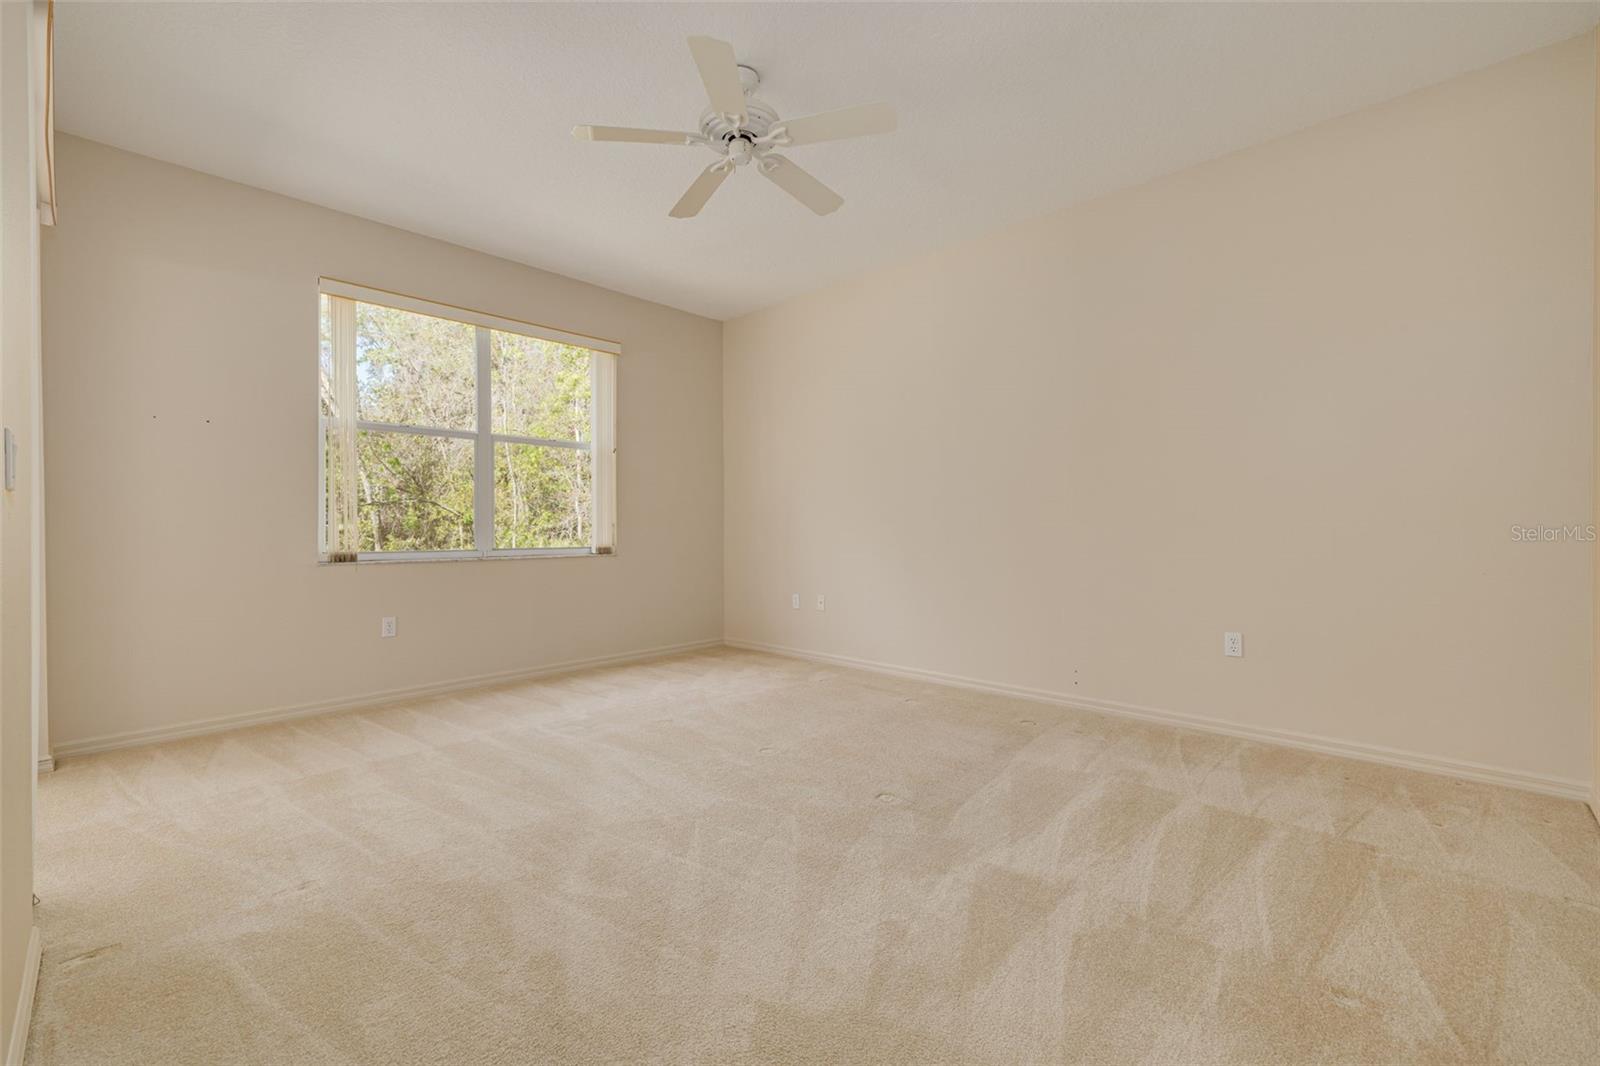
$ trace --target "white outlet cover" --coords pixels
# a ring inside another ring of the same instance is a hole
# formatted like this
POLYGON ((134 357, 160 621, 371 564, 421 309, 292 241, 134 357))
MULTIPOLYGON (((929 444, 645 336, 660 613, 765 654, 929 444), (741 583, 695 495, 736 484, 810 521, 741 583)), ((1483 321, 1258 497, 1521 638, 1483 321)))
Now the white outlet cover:
POLYGON ((792 594, 791 603, 792 609, 800 610, 801 604, 801 599, 798 593, 792 594))
POLYGON ((1224 655, 1230 657, 1242 657, 1243 653, 1242 644, 1242 634, 1238 632, 1225 632, 1224 639, 1224 655))
POLYGON ((381 621, 380 635, 384 638, 391 638, 397 636, 397 619, 393 616, 384 616, 381 621))

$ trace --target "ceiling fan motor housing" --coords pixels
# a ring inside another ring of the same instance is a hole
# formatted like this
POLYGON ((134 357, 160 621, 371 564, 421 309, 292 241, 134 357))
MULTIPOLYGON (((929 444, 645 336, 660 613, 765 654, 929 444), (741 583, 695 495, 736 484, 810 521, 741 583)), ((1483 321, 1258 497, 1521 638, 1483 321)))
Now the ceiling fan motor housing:
POLYGON ((701 115, 700 132, 712 146, 720 146, 720 151, 745 151, 734 147, 734 141, 742 141, 749 145, 763 137, 778 123, 779 117, 776 111, 763 102, 752 97, 746 100, 746 122, 737 126, 729 122, 726 117, 709 109, 701 115))

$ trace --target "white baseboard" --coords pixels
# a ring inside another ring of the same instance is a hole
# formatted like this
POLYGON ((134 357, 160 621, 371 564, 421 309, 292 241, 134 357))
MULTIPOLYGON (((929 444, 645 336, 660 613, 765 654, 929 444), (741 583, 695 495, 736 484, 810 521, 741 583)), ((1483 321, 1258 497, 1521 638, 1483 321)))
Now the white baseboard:
POLYGON ((37 760, 37 771, 42 774, 52 772, 55 768, 55 761, 52 753, 37 760))
POLYGON ((30 1025, 41 960, 41 945, 38 927, 31 927, 21 987, 15 1010, 11 1036, 5 1058, 5 1066, 22 1066, 26 1053, 30 1025))
POLYGON ((382 705, 389 703, 526 680, 597 667, 622 664, 722 646, 720 637, 578 660, 570 660, 534 668, 473 676, 325 701, 312 702, 140 730, 110 734, 53 744, 52 765, 58 759, 215 733, 260 724, 382 705))
POLYGON ((1210 717, 1116 701, 1048 691, 766 643, 727 639, 727 646, 765 652, 953 686, 1150 721, 1198 731, 1226 735, 1259 742, 1398 767, 1581 801, 1591 798, 1589 783, 1311 734, 1239 724, 1210 717))

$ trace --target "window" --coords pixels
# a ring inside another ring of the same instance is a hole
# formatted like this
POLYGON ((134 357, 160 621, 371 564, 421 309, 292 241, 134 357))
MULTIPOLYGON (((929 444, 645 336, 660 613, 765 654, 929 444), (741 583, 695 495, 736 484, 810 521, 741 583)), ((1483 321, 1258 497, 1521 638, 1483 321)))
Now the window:
POLYGON ((544 554, 609 554, 614 547, 614 413, 616 344, 323 278, 320 287, 319 537, 321 553, 330 561, 544 554))

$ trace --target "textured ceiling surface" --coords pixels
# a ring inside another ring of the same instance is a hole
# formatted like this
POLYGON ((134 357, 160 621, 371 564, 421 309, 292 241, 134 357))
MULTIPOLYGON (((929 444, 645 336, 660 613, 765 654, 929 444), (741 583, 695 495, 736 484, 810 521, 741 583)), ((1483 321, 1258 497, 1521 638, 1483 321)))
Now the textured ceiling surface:
POLYGON ((57 3, 58 129, 718 318, 733 317, 901 257, 1137 183, 1586 31, 1597 21, 1595 3, 1161 4, 677 4, 57 3), (765 78, 760 96, 787 117, 883 99, 899 107, 900 129, 889 135, 792 149, 791 157, 847 198, 839 212, 819 219, 747 169, 725 183, 698 219, 672 220, 666 212, 712 156, 703 148, 575 142, 568 133, 577 122, 693 129, 706 101, 684 41, 690 33, 723 37, 765 78))

